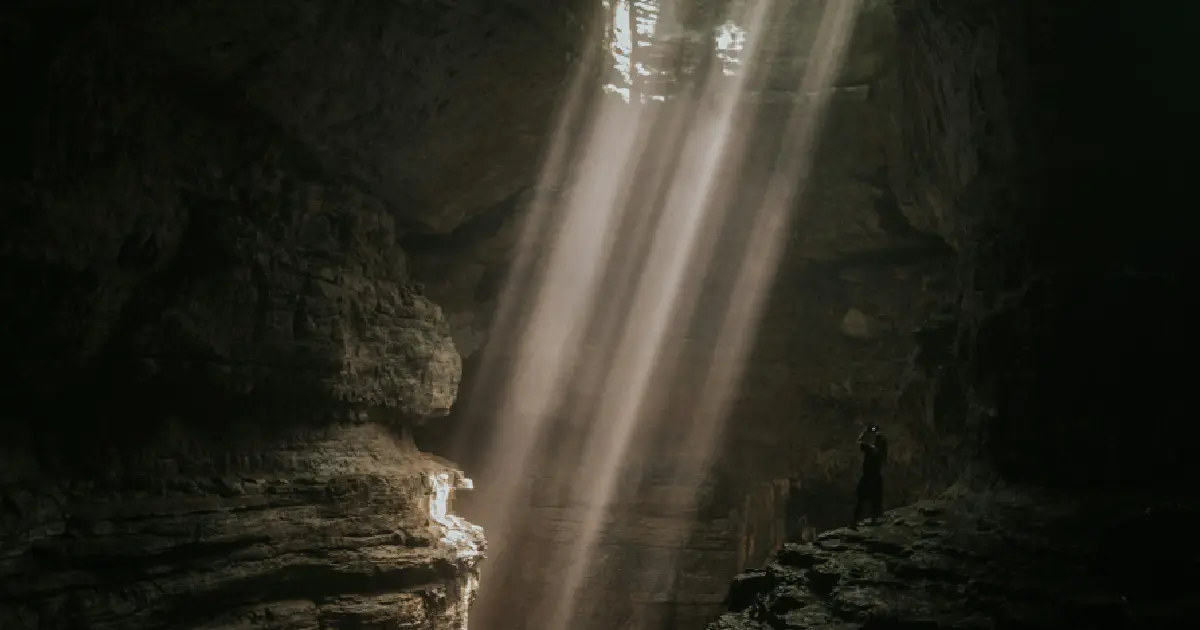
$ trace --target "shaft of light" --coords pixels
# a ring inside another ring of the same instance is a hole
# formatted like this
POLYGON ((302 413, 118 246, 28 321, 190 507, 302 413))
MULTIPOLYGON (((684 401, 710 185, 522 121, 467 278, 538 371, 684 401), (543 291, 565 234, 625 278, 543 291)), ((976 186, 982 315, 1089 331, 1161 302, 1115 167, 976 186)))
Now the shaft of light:
POLYGON ((683 470, 678 473, 683 479, 698 476, 710 465, 711 445, 718 440, 756 336, 765 302, 774 279, 794 215, 793 209, 811 170, 816 141, 830 97, 830 89, 839 70, 862 0, 830 0, 825 7, 819 31, 797 92, 812 98, 803 98, 793 107, 782 148, 768 182, 766 195, 757 211, 752 229, 717 339, 715 352, 693 418, 693 429, 684 448, 683 470))
MULTIPOLYGON (((830 0, 826 3, 818 35, 796 93, 812 97, 800 99, 793 107, 783 144, 768 182, 762 203, 755 213, 754 223, 728 304, 715 347, 716 351, 704 384, 694 418, 694 428, 683 452, 697 455, 707 453, 719 433, 757 332, 764 304, 775 276, 794 214, 793 209, 811 170, 816 141, 831 94, 830 90, 841 64, 862 0, 830 0)), ((683 460, 694 467, 704 467, 703 461, 690 457, 683 460)), ((693 471, 680 472, 685 476, 693 471)))
MULTIPOLYGON (((576 599, 606 519, 608 511, 653 372, 658 365, 670 325, 682 307, 681 294, 686 274, 700 239, 699 231, 708 213, 716 207, 710 198, 716 184, 716 177, 724 163, 745 75, 741 74, 732 90, 721 90, 715 97, 717 104, 706 124, 699 125, 685 145, 680 176, 675 177, 636 296, 601 400, 600 423, 595 424, 581 470, 586 471, 580 494, 590 499, 585 509, 583 528, 570 552, 568 573, 561 582, 555 609, 547 630, 569 629, 576 599)), ((770 1, 754 1, 748 23, 754 32, 759 32, 770 1)))
MULTIPOLYGON (((598 53, 594 47, 585 47, 585 53, 560 106, 550 145, 542 165, 529 212, 523 219, 513 260, 506 275, 504 290, 500 292, 496 313, 490 326, 488 339, 496 339, 510 333, 521 319, 521 312, 529 296, 526 287, 536 286, 536 262, 538 246, 548 229, 554 214, 552 201, 557 188, 565 178, 564 173, 571 154, 573 132, 584 113, 585 97, 590 90, 587 68, 597 62, 598 53)), ((463 397, 466 408, 465 418, 475 418, 483 415, 478 403, 480 393, 496 384, 500 374, 507 373, 503 353, 485 353, 476 385, 463 397)), ((459 433, 456 437, 453 451, 461 454, 467 441, 477 438, 475 431, 467 430, 459 433)))
MULTIPOLYGON (((510 265, 488 339, 503 339, 519 329, 529 316, 527 305, 542 282, 546 269, 537 265, 542 241, 551 234, 557 221, 557 202, 561 187, 569 180, 576 133, 587 113, 588 98, 593 90, 588 72, 598 60, 597 47, 587 47, 561 105, 549 148, 543 162, 530 209, 524 218, 514 260, 510 265)), ((465 418, 480 417, 498 426, 497 443, 487 451, 478 476, 490 482, 478 506, 476 519, 486 526, 492 556, 504 554, 513 515, 512 508, 524 485, 523 474, 531 452, 540 437, 542 428, 528 418, 515 417, 513 384, 512 364, 506 352, 485 352, 476 385, 467 397, 465 418), (506 383, 499 390, 502 397, 498 410, 482 408, 499 381, 506 383)), ((489 619, 494 600, 488 596, 496 591, 482 588, 476 618, 489 619)), ((465 443, 477 435, 475 423, 469 423, 458 435, 457 452, 463 452, 465 443)), ((485 584, 496 564, 484 562, 480 569, 485 584)), ((518 339, 517 344, 528 344, 528 340, 518 339)))
POLYGON ((629 120, 630 111, 610 106, 604 108, 587 141, 600 151, 585 155, 569 191, 565 216, 552 232, 553 245, 544 275, 538 280, 532 311, 519 334, 517 355, 495 419, 502 426, 484 467, 484 474, 495 485, 489 486, 488 499, 480 518, 503 546, 512 512, 513 503, 522 486, 530 454, 542 435, 546 419, 557 405, 579 348, 583 322, 592 306, 599 275, 607 263, 612 242, 613 214, 607 211, 621 198, 627 165, 599 159, 609 152, 624 154, 631 152, 638 141, 635 125, 629 120))
MULTIPOLYGON (((533 304, 518 332, 517 352, 510 366, 513 374, 504 387, 498 411, 492 418, 501 429, 490 450, 481 476, 492 481, 477 519, 485 525, 497 556, 503 553, 509 541, 514 518, 523 514, 521 499, 532 455, 563 395, 581 353, 586 323, 590 320, 602 274, 609 266, 613 241, 629 202, 629 182, 635 173, 638 161, 650 139, 643 129, 642 111, 610 100, 597 105, 576 161, 564 150, 553 156, 547 170, 566 180, 567 193, 559 209, 562 214, 558 221, 547 219, 534 235, 549 239, 553 246, 539 276, 531 273, 512 280, 505 294, 523 296, 533 304), (570 164, 565 171, 558 162, 570 164)), ((479 617, 486 619, 496 618, 494 608, 500 605, 485 587, 479 617)), ((505 320, 510 327, 523 314, 515 304, 505 320)), ((552 193, 565 182, 552 179, 542 185, 552 193)), ((539 202, 548 206, 561 202, 559 196, 548 196, 539 202)), ((512 334, 511 328, 496 333, 512 334)))
MULTIPOLYGON (((481 517, 493 548, 504 552, 513 519, 525 513, 519 498, 534 451, 569 386, 599 384, 598 405, 564 410, 590 426, 568 426, 566 433, 581 443, 581 460, 570 490, 586 500, 581 531, 575 536, 544 629, 563 630, 574 627, 577 598, 605 527, 623 469, 631 460, 631 444, 651 397, 650 383, 674 365, 681 339, 679 322, 691 321, 725 214, 731 207, 728 179, 749 135, 737 126, 743 95, 755 74, 746 67, 760 63, 762 31, 772 0, 758 0, 749 19, 736 21, 748 27, 742 72, 723 85, 715 80, 669 111, 697 107, 695 116, 664 116, 642 106, 607 101, 588 111, 572 96, 543 171, 543 178, 491 337, 517 336, 517 353, 493 420, 501 427, 479 478, 489 481, 481 517), (570 141, 584 111, 591 123, 581 142, 570 141), (544 261, 535 255, 537 239, 550 239, 551 249, 544 261), (600 345, 596 352, 585 352, 585 341, 600 345)), ((798 184, 806 176, 825 98, 859 0, 830 0, 799 93, 819 95, 792 113, 762 204, 751 213, 751 228, 718 334, 717 354, 704 378, 694 415, 680 433, 688 434, 674 478, 696 490, 709 463, 760 316, 763 300, 776 268, 798 184)), ((495 623, 498 603, 489 600, 486 580, 476 617, 495 623)))
MULTIPOLYGON (((730 293, 723 302, 727 305, 716 340, 713 354, 691 417, 690 427, 673 478, 692 484, 684 513, 697 504, 701 478, 710 467, 715 445, 719 440, 758 328, 763 308, 775 275, 793 216, 794 202, 802 193, 811 168, 817 134, 821 127, 830 94, 829 90, 839 70, 860 5, 860 0, 831 0, 825 6, 819 31, 797 90, 797 94, 814 96, 800 99, 793 108, 784 140, 768 181, 764 198, 754 213, 753 225, 730 293)), ((673 546, 681 549, 686 543, 687 533, 681 533, 673 546)), ((679 556, 672 553, 669 562, 677 565, 679 556)), ((662 567, 672 574, 679 569, 675 567, 662 567)))
MULTIPOLYGON (((604 422, 599 406, 586 403, 598 396, 616 356, 616 351, 634 299, 634 289, 653 245, 653 238, 662 216, 663 203, 670 187, 668 173, 673 172, 677 144, 685 137, 689 116, 670 115, 677 112, 672 110, 651 113, 645 118, 644 137, 655 137, 657 147, 649 147, 639 164, 640 181, 632 183, 642 194, 640 199, 631 197, 620 239, 625 245, 622 249, 622 256, 614 257, 608 271, 605 289, 606 302, 597 304, 597 312, 591 323, 588 348, 576 384, 585 390, 583 404, 574 409, 586 425, 598 426, 604 422)), ((577 431, 583 443, 592 437, 585 431, 577 431)), ((580 475, 589 474, 582 467, 580 475)))

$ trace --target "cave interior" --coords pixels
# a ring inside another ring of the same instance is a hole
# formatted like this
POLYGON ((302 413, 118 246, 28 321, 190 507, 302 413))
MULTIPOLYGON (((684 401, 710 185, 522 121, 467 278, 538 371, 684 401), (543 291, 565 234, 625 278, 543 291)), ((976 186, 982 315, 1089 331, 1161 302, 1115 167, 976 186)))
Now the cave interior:
MULTIPOLYGON (((22 0, 0 7, 1 63, 10 79, 0 173, 0 336, 4 345, 0 445, 0 629, 401 629, 549 630, 537 597, 563 577, 551 558, 573 538, 579 514, 551 433, 511 544, 494 554, 471 511, 498 481, 480 475, 487 452, 507 429, 489 410, 499 395, 481 376, 484 364, 513 350, 496 316, 569 82, 584 72, 599 24, 627 0, 259 0, 22 0)), ((1185 86, 1200 25, 1200 4, 1082 0, 860 0, 862 7, 818 137, 815 158, 716 457, 694 510, 669 509, 670 484, 648 460, 614 506, 601 569, 590 580, 572 630, 1195 628, 1200 621, 1200 501, 1196 457, 1192 309, 1197 234, 1190 211, 1198 114, 1185 86), (865 424, 878 423, 891 441, 881 522, 848 528, 860 461, 854 438, 865 424), (688 532, 672 550, 660 546, 665 530, 688 532)), ((791 8, 772 28, 787 42, 812 42, 807 18, 833 0, 776 0, 791 8)), ((729 0, 690 0, 679 20, 703 31, 729 0)), ((777 103, 800 97, 778 90, 758 108, 763 142, 782 128, 777 103)), ((666 459, 676 436, 652 436, 666 459)))

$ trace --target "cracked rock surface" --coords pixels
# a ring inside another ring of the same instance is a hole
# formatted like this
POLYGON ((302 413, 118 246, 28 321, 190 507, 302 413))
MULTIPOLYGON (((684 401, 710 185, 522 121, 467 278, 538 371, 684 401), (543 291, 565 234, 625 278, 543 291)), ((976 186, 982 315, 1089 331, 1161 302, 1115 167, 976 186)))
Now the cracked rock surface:
POLYGON ((765 568, 742 573, 731 586, 727 601, 731 611, 709 626, 709 630, 810 629, 953 629, 958 630, 1079 628, 1193 628, 1200 609, 1200 545, 1190 530, 1199 512, 1195 506, 1153 505, 1120 497, 1054 497, 1004 491, 925 501, 888 513, 878 524, 824 532, 811 544, 786 544, 765 568))

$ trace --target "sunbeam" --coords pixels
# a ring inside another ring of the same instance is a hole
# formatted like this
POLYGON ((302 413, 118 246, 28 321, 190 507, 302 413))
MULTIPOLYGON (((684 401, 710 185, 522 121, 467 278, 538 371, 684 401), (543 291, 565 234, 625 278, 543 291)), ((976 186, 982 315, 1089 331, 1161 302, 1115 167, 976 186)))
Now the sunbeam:
MULTIPOLYGON (((748 169, 745 159, 758 121, 754 95, 764 92, 779 43, 771 25, 786 16, 789 4, 781 0, 748 0, 729 4, 727 13, 709 16, 710 36, 688 77, 675 69, 673 91, 659 91, 670 71, 645 69, 665 28, 657 28, 658 16, 683 14, 681 5, 631 2, 604 3, 607 42, 598 58, 582 64, 564 105, 491 335, 513 350, 486 355, 479 386, 496 388, 484 404, 468 393, 468 414, 486 414, 495 434, 477 478, 488 484, 472 517, 485 527, 496 566, 486 570, 474 619, 486 629, 503 627, 511 602, 503 596, 521 577, 501 571, 530 505, 530 480, 540 470, 570 462, 559 491, 580 507, 567 543, 539 550, 539 563, 562 571, 551 590, 534 596, 539 630, 587 629, 586 593, 604 555, 596 553, 621 516, 612 510, 628 484, 638 485, 643 464, 671 470, 673 486, 685 489, 672 509, 690 512, 697 508, 699 488, 719 447, 724 426, 811 160, 825 105, 857 13, 858 0, 826 3, 817 39, 803 67, 794 68, 794 105, 769 168, 748 169), (679 370, 685 345, 709 345, 710 365, 679 370), (593 63, 612 63, 620 83, 593 90, 593 63), (693 392, 686 414, 664 412, 669 390, 693 392), (709 339, 687 337, 700 315, 719 324, 709 339), (655 451, 655 435, 676 435, 671 449, 655 451)), ((652 571, 674 576, 679 553, 665 553, 652 571)), ((664 540, 669 549, 682 549, 690 532, 678 530, 664 540)), ((632 614, 633 628, 651 623, 632 614)))

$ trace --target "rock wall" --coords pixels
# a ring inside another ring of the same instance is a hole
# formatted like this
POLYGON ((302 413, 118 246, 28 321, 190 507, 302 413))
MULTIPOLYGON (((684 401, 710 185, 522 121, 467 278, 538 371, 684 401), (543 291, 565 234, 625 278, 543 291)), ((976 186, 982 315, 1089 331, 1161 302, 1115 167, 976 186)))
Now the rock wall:
POLYGON ((771 553, 779 548, 791 538, 791 515, 786 508, 786 503, 789 499, 790 484, 787 479, 761 484, 747 493, 739 512, 742 516, 734 539, 739 543, 737 565, 739 573, 748 568, 760 566, 771 553))
POLYGON ((1180 71, 1185 25, 1194 23, 1194 8, 1180 6, 1164 13, 1112 3, 958 2, 915 0, 899 3, 897 65, 887 93, 895 131, 889 152, 890 178, 904 213, 916 227, 939 234, 959 252, 954 317, 924 333, 924 352, 943 366, 929 371, 933 415, 964 426, 968 456, 1009 478, 1075 486, 1180 489, 1186 487, 1186 448, 1175 437, 1185 419, 1187 378, 1178 370, 1195 335, 1185 320, 1184 298, 1194 289, 1194 277, 1181 271, 1195 242, 1179 200, 1188 196, 1182 162, 1161 152, 1160 139, 1183 144, 1196 137, 1194 116, 1171 93, 1170 78, 1180 71), (1122 42, 1118 48, 1101 44, 1096 37, 1122 42))
POLYGON ((458 472, 416 450, 411 441, 370 423, 344 418, 340 423, 316 422, 284 432, 267 432, 243 425, 215 437, 176 426, 165 427, 146 448, 124 452, 114 449, 92 458, 102 475, 66 474, 58 464, 29 455, 39 451, 28 436, 8 431, 0 477, 0 534, 4 544, 0 559, 0 624, 5 628, 360 628, 366 626, 466 629, 468 607, 477 584, 476 566, 484 547, 481 529, 439 512, 438 495, 458 472))
POLYGON ((941 450, 962 438, 955 430, 932 423, 923 413, 921 400, 928 386, 916 365, 917 339, 913 333, 940 312, 950 297, 954 254, 940 238, 916 231, 902 216, 886 183, 884 100, 878 97, 874 83, 836 92, 804 197, 797 206, 797 217, 732 417, 720 470, 724 476, 750 484, 788 477, 798 482, 791 499, 807 505, 799 510, 811 526, 821 529, 843 525, 850 517, 850 499, 860 462, 854 440, 868 422, 877 422, 887 432, 891 446, 886 502, 891 505, 904 504, 938 489, 951 477, 941 450))
POLYGON ((411 280, 400 237, 415 230, 445 230, 525 185, 571 54, 573 14, 562 3, 303 3, 177 2, 148 4, 69 1, 6 5, 0 12, 4 68, 13 81, 0 181, 0 326, 3 432, 0 448, 0 625, 6 628, 251 627, 360 627, 364 624, 457 628, 464 624, 477 557, 460 556, 456 545, 480 546, 476 529, 439 509, 438 471, 450 468, 416 451, 401 427, 445 415, 456 399, 461 363, 442 312, 411 280), (494 142, 489 157, 477 139, 494 142))
POLYGON ((476 0, 455 3, 355 1, 265 2, 252 5, 228 0, 160 3, 151 7, 130 3, 102 3, 85 0, 59 0, 17 14, 12 21, 21 34, 43 46, 51 30, 66 38, 71 28, 106 29, 110 37, 137 48, 147 58, 170 62, 165 73, 201 100, 248 104, 291 138, 324 170, 352 180, 383 202, 410 228, 444 232, 524 186, 534 173, 549 112, 558 98, 558 88, 580 44, 581 14, 591 3, 529 0, 499 4, 476 0))
POLYGON ((1173 94, 1170 78, 1184 71, 1183 48, 1197 16, 1189 4, 1158 11, 1120 3, 905 0, 897 3, 896 66, 879 88, 891 117, 887 172, 900 209, 914 227, 940 236, 956 249, 953 300, 917 334, 919 375, 910 400, 930 424, 967 438, 944 446, 959 483, 944 498, 893 511, 879 527, 828 532, 809 545, 787 545, 765 567, 739 576, 729 592, 730 613, 708 627, 717 630, 793 627, 1046 627, 1183 628, 1195 625, 1198 550, 1181 531, 1195 516, 1195 489, 1181 435, 1189 419, 1188 379, 1174 367, 1188 362, 1195 335, 1183 318, 1195 279, 1183 271, 1196 242, 1179 200, 1187 195, 1182 163, 1161 153, 1161 139, 1188 145, 1196 140, 1195 118, 1173 94), (1142 568, 1151 559, 1168 570, 1142 568))

